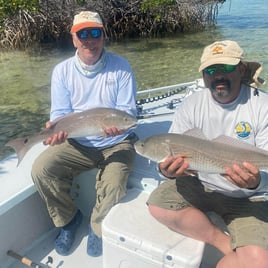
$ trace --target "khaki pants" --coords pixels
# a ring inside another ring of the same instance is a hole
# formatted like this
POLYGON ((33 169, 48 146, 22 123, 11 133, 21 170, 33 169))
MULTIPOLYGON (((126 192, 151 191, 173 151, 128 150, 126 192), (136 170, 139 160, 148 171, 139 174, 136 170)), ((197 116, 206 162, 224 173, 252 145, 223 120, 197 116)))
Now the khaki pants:
POLYGON ((73 199, 71 198, 70 193, 74 176, 83 171, 95 168, 99 168, 96 178, 96 204, 93 210, 90 221, 91 227, 96 235, 101 237, 101 225, 102 221, 112 207, 125 195, 127 180, 134 163, 135 155, 135 151, 132 144, 137 140, 137 136, 133 136, 117 144, 108 148, 97 148, 85 147, 73 140, 69 140, 60 145, 51 146, 40 155, 33 164, 32 171, 32 178, 41 196, 46 204, 48 212, 56 227, 61 227, 69 223, 76 213, 77 209, 73 199))

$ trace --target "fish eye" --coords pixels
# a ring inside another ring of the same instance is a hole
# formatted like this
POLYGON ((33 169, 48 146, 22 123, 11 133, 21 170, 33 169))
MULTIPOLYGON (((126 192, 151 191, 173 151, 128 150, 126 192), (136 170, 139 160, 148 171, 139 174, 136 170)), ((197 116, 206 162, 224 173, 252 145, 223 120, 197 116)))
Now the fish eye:
POLYGON ((28 143, 28 138, 25 138, 23 143, 26 144, 28 143))

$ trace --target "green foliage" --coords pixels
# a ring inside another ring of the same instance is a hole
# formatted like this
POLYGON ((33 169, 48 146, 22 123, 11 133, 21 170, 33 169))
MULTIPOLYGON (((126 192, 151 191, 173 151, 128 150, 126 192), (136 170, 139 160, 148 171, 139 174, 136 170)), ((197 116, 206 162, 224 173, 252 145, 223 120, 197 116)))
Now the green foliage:
POLYGON ((7 48, 26 47, 31 45, 36 42, 56 42, 65 46, 71 44, 70 35, 70 28, 72 24, 73 16, 81 10, 93 10, 99 12, 103 18, 105 23, 106 33, 110 40, 118 40, 125 37, 129 38, 144 37, 163 37, 169 34, 176 33, 182 33, 204 29, 207 25, 211 25, 215 22, 219 3, 223 3, 226 0, 97 0, 0 0, 0 47, 7 48))
POLYGON ((37 0, 0 0, 0 21, 6 18, 16 14, 19 10, 32 11, 37 11, 39 7, 39 1, 37 0))
POLYGON ((176 4, 176 0, 143 0, 141 3, 141 8, 140 8, 143 13, 150 14, 153 16, 154 16, 156 22, 161 22, 161 21, 163 18, 163 13, 165 13, 165 10, 175 5, 176 4))
POLYGON ((146 12, 151 9, 158 9, 162 7, 165 8, 174 5, 176 2, 176 0, 143 0, 141 4, 141 11, 145 13, 146 12))

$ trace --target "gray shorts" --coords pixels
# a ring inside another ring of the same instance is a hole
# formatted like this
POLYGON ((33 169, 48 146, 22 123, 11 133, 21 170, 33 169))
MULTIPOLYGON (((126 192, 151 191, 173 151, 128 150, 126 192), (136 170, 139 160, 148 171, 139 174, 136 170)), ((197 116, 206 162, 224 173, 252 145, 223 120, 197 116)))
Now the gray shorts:
POLYGON ((148 200, 148 204, 171 210, 178 210, 189 207, 195 207, 207 214, 211 212, 214 212, 220 216, 224 221, 231 238, 232 249, 239 247, 249 245, 257 245, 268 249, 268 202, 252 202, 247 198, 234 198, 226 196, 216 192, 206 191, 204 187, 200 182, 197 177, 186 176, 173 180, 169 180, 163 183, 156 189, 152 192, 148 200))

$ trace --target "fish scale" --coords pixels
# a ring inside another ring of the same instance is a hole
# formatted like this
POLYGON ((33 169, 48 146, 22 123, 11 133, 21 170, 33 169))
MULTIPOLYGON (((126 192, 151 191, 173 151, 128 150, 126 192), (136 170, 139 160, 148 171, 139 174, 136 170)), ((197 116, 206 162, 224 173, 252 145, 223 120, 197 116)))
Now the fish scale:
MULTIPOLYGON (((171 149, 172 155, 177 156, 179 155, 184 157, 189 163, 189 169, 201 171, 208 171, 208 170, 212 173, 222 173, 226 165, 230 163, 223 158, 221 153, 215 153, 215 149, 211 146, 207 147, 207 141, 201 140, 195 138, 189 137, 188 142, 191 143, 187 146, 184 144, 169 143, 168 145, 171 149)), ((211 145, 211 143, 208 144, 211 145)))
POLYGON ((207 173, 225 173, 225 167, 230 166, 235 163, 241 166, 243 162, 248 162, 256 166, 261 169, 268 169, 268 152, 245 143, 231 138, 222 136, 221 140, 226 139, 226 143, 217 141, 217 139, 213 140, 208 140, 184 134, 167 133, 165 134, 156 135, 146 138, 135 143, 135 149, 137 153, 153 161, 160 162, 171 155, 176 156, 181 156, 187 159, 189 163, 189 169, 207 173))

